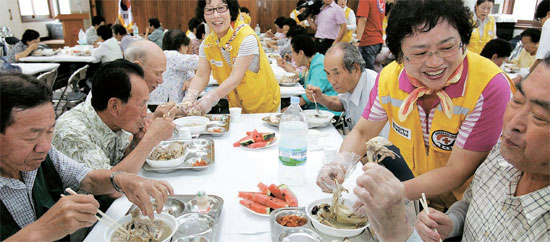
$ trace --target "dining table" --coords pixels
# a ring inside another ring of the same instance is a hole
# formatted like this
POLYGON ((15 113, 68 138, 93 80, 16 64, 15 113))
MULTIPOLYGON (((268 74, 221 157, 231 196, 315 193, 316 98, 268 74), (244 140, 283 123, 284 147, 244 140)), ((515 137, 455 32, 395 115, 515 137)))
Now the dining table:
POLYGON ((41 73, 50 71, 58 68, 61 65, 58 63, 14 63, 13 65, 20 67, 22 69, 22 73, 28 75, 35 75, 41 73))
MULTIPOLYGON (((239 120, 230 122, 229 131, 221 136, 217 137, 202 134, 199 139, 210 139, 214 141, 215 159, 214 165, 204 170, 199 171, 179 170, 165 174, 142 170, 137 174, 143 177, 167 181, 172 185, 175 194, 185 194, 194 195, 201 190, 209 194, 221 197, 224 202, 220 218, 220 230, 217 234, 217 241, 271 241, 270 218, 254 214, 240 204, 238 195, 239 191, 259 191, 257 185, 260 181, 265 184, 280 184, 285 183, 278 178, 278 143, 267 148, 254 150, 237 147, 233 147, 233 143, 245 136, 247 131, 257 130, 261 132, 275 132, 279 137, 279 129, 261 120, 271 114, 242 114, 239 120)), ((318 140, 312 139, 308 141, 305 183, 297 186, 289 186, 297 198, 300 207, 304 207, 316 200, 324 198, 331 198, 332 194, 323 193, 316 183, 316 179, 318 172, 324 163, 328 161, 327 151, 334 156, 343 139, 334 127, 330 123, 327 127, 316 128, 318 140)), ((113 202, 106 214, 116 220, 122 218, 128 211, 132 204, 125 196, 113 202)), ((102 241, 109 226, 99 221, 83 241, 88 242, 102 241)), ((351 193, 344 193, 343 197, 353 201, 358 200, 352 192, 355 185, 356 179, 361 173, 361 167, 358 165, 343 185, 351 193)), ((367 228, 362 234, 353 237, 351 241, 375 241, 372 233, 367 228)))
POLYGON ((19 59, 20 62, 49 62, 53 63, 66 62, 90 63, 99 63, 100 59, 90 56, 81 56, 65 54, 57 53, 59 54, 48 56, 30 56, 22 58, 19 59))

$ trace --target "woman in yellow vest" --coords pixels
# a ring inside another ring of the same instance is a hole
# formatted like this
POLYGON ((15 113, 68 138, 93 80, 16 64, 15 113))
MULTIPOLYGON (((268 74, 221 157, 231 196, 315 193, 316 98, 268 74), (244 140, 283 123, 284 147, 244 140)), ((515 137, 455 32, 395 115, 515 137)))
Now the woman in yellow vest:
POLYGON ((337 4, 344 9, 346 20, 347 31, 344 35, 341 41, 342 42, 351 43, 352 39, 352 34, 356 29, 356 17, 354 12, 351 8, 347 7, 347 0, 337 0, 337 4))
POLYGON ((475 13, 473 16, 473 20, 475 24, 468 47, 469 51, 480 54, 486 44, 491 40, 497 37, 496 34, 496 24, 495 19, 490 15, 495 0, 477 0, 475 8, 475 13))
POLYGON ((260 113, 275 112, 280 104, 280 88, 257 36, 248 24, 234 26, 239 14, 239 5, 237 0, 198 0, 196 12, 197 17, 205 20, 209 27, 210 32, 201 45, 199 53, 198 73, 193 79, 189 88, 182 102, 182 106, 188 114, 195 106, 202 114, 208 113, 221 97, 227 96, 230 107, 241 107, 243 113, 260 113), (211 73, 220 85, 217 89, 211 91, 197 101, 194 101, 207 84, 211 73))
POLYGON ((472 29, 468 8, 464 6, 462 1, 425 0, 421 2, 417 1, 397 1, 390 16, 387 31, 387 44, 397 61, 391 63, 382 70, 378 77, 362 117, 352 131, 344 140, 336 159, 322 167, 318 175, 317 182, 324 192, 331 192, 336 178, 341 183, 355 164, 366 152, 365 142, 378 135, 388 121, 390 129, 388 138, 399 150, 415 178, 404 181, 405 195, 409 200, 417 200, 424 192, 431 200, 430 206, 441 209, 448 207, 455 201, 461 198, 471 176, 498 140, 502 127, 502 117, 511 92, 510 82, 495 64, 477 54, 468 52, 465 47, 468 43, 472 29))

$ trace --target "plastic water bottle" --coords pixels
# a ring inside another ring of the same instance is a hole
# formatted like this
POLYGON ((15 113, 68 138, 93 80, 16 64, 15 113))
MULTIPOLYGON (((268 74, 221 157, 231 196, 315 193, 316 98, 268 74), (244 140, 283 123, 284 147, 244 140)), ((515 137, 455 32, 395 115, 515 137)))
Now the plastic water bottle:
POLYGON ((281 183, 292 185, 300 185, 304 183, 305 179, 307 152, 307 137, 308 127, 306 117, 299 105, 300 97, 291 97, 291 104, 287 110, 281 116, 279 127, 280 134, 279 151, 279 178, 281 183))
POLYGON ((137 25, 136 23, 133 27, 133 36, 137 37, 138 35, 139 37, 139 30, 137 25))
POLYGON ((255 31, 258 36, 260 36, 261 32, 261 29, 258 23, 255 28, 255 31))

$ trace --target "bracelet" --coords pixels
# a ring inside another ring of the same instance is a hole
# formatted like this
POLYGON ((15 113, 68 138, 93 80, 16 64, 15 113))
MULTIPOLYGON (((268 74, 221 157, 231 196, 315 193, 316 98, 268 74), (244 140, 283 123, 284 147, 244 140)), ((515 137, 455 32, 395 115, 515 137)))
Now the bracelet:
POLYGON ((115 176, 119 174, 126 173, 125 171, 114 171, 116 172, 112 172, 110 176, 110 181, 113 187, 117 192, 124 193, 121 189, 116 183, 114 180, 115 176))

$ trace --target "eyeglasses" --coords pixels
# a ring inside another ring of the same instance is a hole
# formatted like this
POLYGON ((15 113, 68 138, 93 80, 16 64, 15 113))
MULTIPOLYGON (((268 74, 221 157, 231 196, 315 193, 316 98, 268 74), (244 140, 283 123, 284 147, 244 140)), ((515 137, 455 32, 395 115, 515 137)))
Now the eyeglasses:
POLYGON ((454 44, 451 46, 444 47, 434 52, 427 52, 427 51, 409 55, 411 56, 404 56, 406 60, 414 64, 417 64, 425 62, 426 60, 434 54, 438 57, 443 58, 449 57, 454 55, 457 54, 458 50, 463 47, 463 43, 459 43, 458 45, 454 44))
POLYGON ((212 15, 214 12, 215 11, 219 13, 223 13, 227 11, 228 9, 228 5, 221 5, 215 8, 205 8, 204 11, 204 15, 212 15))

